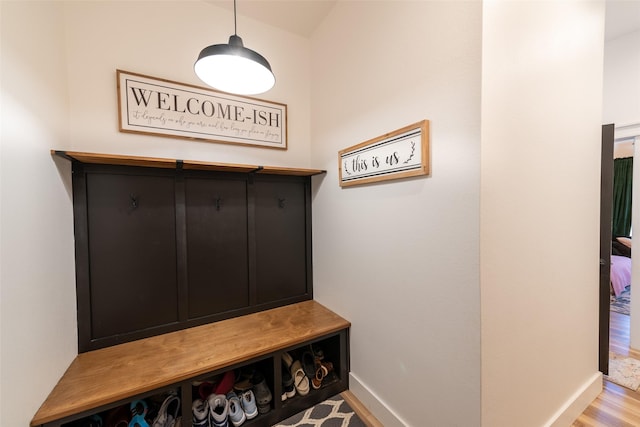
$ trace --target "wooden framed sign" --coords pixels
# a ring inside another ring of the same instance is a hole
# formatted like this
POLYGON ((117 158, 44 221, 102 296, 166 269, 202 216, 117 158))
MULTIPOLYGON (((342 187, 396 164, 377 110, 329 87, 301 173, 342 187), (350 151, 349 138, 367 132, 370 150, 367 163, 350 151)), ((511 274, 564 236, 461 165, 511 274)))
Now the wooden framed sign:
POLYGON ((341 187, 421 175, 427 175, 429 171, 429 120, 424 120, 340 151, 338 156, 339 166, 339 179, 341 187))
POLYGON ((168 137, 173 137, 283 149, 287 149, 287 105, 248 97, 239 96, 200 87, 142 75, 117 69, 117 83, 119 118, 119 130, 123 132, 140 133, 168 137))

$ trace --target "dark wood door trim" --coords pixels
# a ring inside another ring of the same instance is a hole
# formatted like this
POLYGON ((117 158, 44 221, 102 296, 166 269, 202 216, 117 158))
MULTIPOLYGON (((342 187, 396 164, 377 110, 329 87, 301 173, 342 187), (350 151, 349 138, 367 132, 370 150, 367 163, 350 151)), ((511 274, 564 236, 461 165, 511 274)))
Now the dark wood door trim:
POLYGON ((612 229, 613 171, 614 124, 602 125, 601 183, 600 233, 600 271, 599 294, 599 369, 604 375, 608 374, 609 349, 610 296, 610 276, 612 229))

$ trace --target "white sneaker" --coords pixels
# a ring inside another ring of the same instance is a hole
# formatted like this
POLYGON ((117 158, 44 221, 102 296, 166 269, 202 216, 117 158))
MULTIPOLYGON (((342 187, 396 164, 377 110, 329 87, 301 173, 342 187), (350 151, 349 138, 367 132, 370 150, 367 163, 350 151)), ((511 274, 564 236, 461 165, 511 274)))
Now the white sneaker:
POLYGON ((252 390, 247 390, 240 396, 242 408, 246 415, 247 419, 253 419, 258 415, 258 411, 255 400, 255 397, 252 390))
POLYGON ((208 397, 209 411, 209 419, 210 427, 228 427, 228 421, 229 403, 225 395, 217 394, 219 395, 214 394, 208 397))
POLYGON ((180 408, 180 399, 175 393, 171 393, 164 401, 161 406, 156 417, 153 422, 151 427, 175 427, 177 415, 180 408), (170 406, 172 410, 170 413, 170 406))
POLYGON ((235 393, 232 391, 227 394, 227 398, 229 403, 229 418, 234 426, 237 427, 243 424, 246 420, 246 414, 242 408, 240 400, 235 393))
POLYGON ((207 400, 197 399, 193 401, 192 408, 193 418, 192 423, 193 427, 209 427, 209 406, 207 400))

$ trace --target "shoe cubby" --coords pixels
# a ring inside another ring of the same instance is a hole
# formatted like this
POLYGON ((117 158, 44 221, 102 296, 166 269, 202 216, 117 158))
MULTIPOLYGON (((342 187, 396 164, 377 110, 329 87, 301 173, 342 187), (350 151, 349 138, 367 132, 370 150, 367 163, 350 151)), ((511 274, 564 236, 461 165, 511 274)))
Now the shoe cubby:
MULTIPOLYGON (((322 379, 318 388, 313 387, 311 377, 307 375, 309 383, 309 392, 305 395, 300 395, 297 390, 295 396, 279 402, 279 412, 284 419, 339 393, 348 389, 349 354, 348 349, 348 330, 344 330, 320 339, 306 342, 302 344, 287 348, 280 352, 281 359, 287 354, 291 356, 294 362, 298 360, 301 364, 305 354, 322 352, 321 364, 330 364, 332 368, 322 379)), ((281 370, 278 376, 280 389, 276 388, 277 392, 282 390, 282 371, 287 363, 277 362, 281 370)))
POLYGON ((131 425, 143 427, 153 426, 155 421, 159 426, 170 425, 172 420, 181 419, 183 410, 180 387, 171 387, 161 392, 155 391, 141 395, 133 399, 109 405, 101 410, 84 416, 78 414, 74 420, 53 425, 59 425, 63 427, 127 427, 131 425))
POLYGON ((229 422, 231 427, 232 415, 240 416, 245 420, 241 424, 261 424, 264 415, 274 411, 274 380, 273 357, 266 357, 251 362, 242 364, 214 375, 206 375, 191 381, 190 389, 191 393, 191 408, 194 419, 203 419, 200 415, 203 407, 212 411, 212 403, 218 402, 217 399, 221 396, 227 399, 220 399, 229 404, 228 408, 229 422), (239 399, 232 404, 233 397, 239 399), (232 408, 237 404, 237 411, 232 408))
MULTIPOLYGON (((255 417, 244 421, 242 426, 259 427, 270 427, 291 416, 348 389, 349 355, 349 322, 314 301, 307 301, 223 321, 218 324, 212 324, 84 353, 73 361, 31 422, 31 427, 96 427, 98 417, 103 421, 102 427, 128 427, 131 420, 131 406, 144 399, 147 407, 145 421, 151 426, 159 409, 170 394, 181 398, 177 416, 182 416, 182 427, 192 426, 194 401, 215 393, 217 385, 225 384, 225 388, 234 387, 251 387, 257 408, 259 402, 258 389, 271 394, 271 399, 255 417), (288 354, 297 359, 302 358, 307 351, 321 351, 323 355, 322 362, 331 364, 333 369, 325 375, 317 389, 311 386, 306 396, 298 394, 282 402, 283 355, 288 354), (105 422, 114 413, 123 415, 120 424, 105 422)), ((135 409, 136 416, 144 413, 144 409, 135 409)))

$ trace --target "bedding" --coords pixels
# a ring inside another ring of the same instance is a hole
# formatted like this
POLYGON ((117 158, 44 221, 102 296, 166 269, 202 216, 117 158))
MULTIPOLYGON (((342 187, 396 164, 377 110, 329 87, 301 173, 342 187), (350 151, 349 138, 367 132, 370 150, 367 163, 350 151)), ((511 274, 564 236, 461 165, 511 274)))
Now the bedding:
POLYGON ((611 254, 620 256, 631 257, 631 244, 627 245, 625 241, 620 241, 621 238, 614 238, 612 242, 611 249, 611 254))
POLYGON ((617 298, 625 289, 625 288, 631 284, 631 258, 617 255, 611 255, 611 285, 613 293, 617 298))
POLYGON ((616 237, 616 240, 624 245, 630 249, 631 249, 632 245, 632 241, 631 238, 627 237, 616 237))

